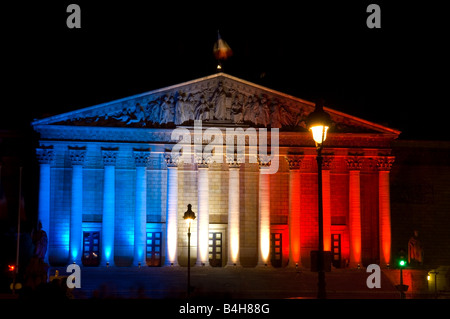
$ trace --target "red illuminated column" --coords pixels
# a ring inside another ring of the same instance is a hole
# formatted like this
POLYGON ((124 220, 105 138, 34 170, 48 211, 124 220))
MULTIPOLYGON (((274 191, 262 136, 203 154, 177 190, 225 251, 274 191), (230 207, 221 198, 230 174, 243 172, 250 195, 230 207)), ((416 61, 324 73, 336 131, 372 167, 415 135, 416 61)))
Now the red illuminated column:
POLYGON ((358 264, 361 264, 361 213, 360 190, 360 179, 361 159, 355 157, 347 159, 347 163, 349 171, 349 222, 350 244, 350 267, 357 267, 358 264))
POLYGON ((322 179, 323 213, 323 233, 324 251, 331 251, 331 200, 330 177, 330 168, 332 160, 332 157, 324 156, 323 160, 322 169, 322 179))
POLYGON ((300 169, 302 157, 296 156, 290 156, 286 158, 288 162, 290 170, 289 177, 289 262, 288 266, 292 267, 301 266, 301 248, 300 225, 301 211, 300 192, 301 186, 300 169))
POLYGON ((257 266, 270 266, 270 182, 269 165, 260 162, 259 177, 259 206, 258 229, 258 262, 257 266))
POLYGON ((377 160, 377 165, 379 172, 379 228, 380 250, 380 262, 381 266, 385 266, 390 263, 391 247, 391 229, 390 206, 390 194, 389 173, 395 158, 387 155, 386 157, 379 157, 377 160))

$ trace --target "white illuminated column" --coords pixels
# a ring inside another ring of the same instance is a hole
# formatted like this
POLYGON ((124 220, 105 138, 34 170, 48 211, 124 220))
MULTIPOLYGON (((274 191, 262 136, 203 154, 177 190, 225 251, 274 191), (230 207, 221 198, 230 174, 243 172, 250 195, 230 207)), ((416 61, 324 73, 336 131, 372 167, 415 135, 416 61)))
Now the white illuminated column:
POLYGON ((177 240, 178 236, 177 231, 177 226, 178 222, 177 219, 178 197, 178 175, 177 162, 173 160, 169 155, 166 156, 167 168, 167 194, 166 217, 166 249, 165 266, 178 266, 177 254, 177 240))
POLYGON ((114 266, 114 257, 115 211, 115 168, 117 152, 109 150, 103 150, 102 153, 104 165, 104 177, 103 200, 102 234, 102 240, 101 244, 102 250, 101 261, 101 265, 106 266, 108 262, 110 266, 114 266))
MULTIPOLYGON (((41 148, 43 149, 36 149, 36 153, 39 163, 40 168, 39 183, 39 192, 38 215, 38 222, 41 222, 42 226, 42 230, 46 231, 47 237, 47 242, 50 243, 50 190, 51 166, 54 157, 54 153, 52 149, 41 148)), ((47 252, 44 258, 44 262, 48 264, 49 249, 47 249, 47 252)))
POLYGON ((147 151, 134 151, 136 167, 136 177, 135 200, 135 220, 134 227, 135 225, 134 234, 134 258, 133 263, 136 267, 140 264, 142 266, 146 265, 146 255, 145 251, 146 247, 146 221, 147 187, 147 181, 146 170, 150 153, 147 151))
POLYGON ((83 199, 83 167, 86 151, 85 149, 69 149, 69 154, 72 164, 72 179, 71 202, 70 232, 69 263, 74 263, 81 264, 82 253, 82 213, 83 207, 82 203, 83 199))
POLYGON ((259 207, 258 230, 259 249, 258 256, 258 262, 257 266, 270 266, 270 174, 266 174, 270 167, 268 165, 260 164, 259 175, 259 207))
POLYGON ((229 195, 228 206, 228 259, 227 266, 240 266, 239 252, 240 220, 240 216, 239 173, 240 171, 239 164, 233 163, 229 165, 229 190, 228 197, 229 195))
POLYGON ((346 160, 349 170, 349 222, 350 244, 350 258, 349 263, 350 267, 357 267, 361 262, 362 245, 361 242, 361 205, 360 196, 361 192, 360 185, 360 172, 362 161, 358 158, 350 158, 346 160))
POLYGON ((209 247, 209 185, 208 172, 209 174, 208 164, 204 163, 198 165, 198 207, 197 230, 198 231, 197 238, 197 257, 196 266, 209 266, 209 255, 208 251, 209 247))

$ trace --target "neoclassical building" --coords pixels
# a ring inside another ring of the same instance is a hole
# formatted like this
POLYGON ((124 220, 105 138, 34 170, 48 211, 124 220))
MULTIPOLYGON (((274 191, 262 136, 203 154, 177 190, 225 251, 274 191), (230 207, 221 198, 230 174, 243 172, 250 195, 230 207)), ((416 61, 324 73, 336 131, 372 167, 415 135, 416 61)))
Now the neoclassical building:
MULTIPOLYGON (((39 134, 39 144, 36 153, 40 168, 39 197, 39 219, 48 235, 49 247, 46 258, 53 265, 75 262, 87 266, 128 266, 132 265, 175 266, 187 264, 187 226, 183 217, 189 203, 197 217, 192 224, 191 251, 192 263, 205 266, 235 266, 310 267, 310 251, 318 249, 318 197, 316 149, 310 133, 306 130, 305 119, 315 109, 313 103, 222 73, 206 77, 110 102, 34 121, 32 125, 39 134), (228 150, 225 141, 237 147, 228 150)), ((333 121, 324 148, 323 175, 324 249, 332 252, 332 262, 335 267, 352 267, 374 263, 384 266, 391 261, 390 189, 389 176, 394 159, 391 152, 391 142, 399 136, 399 131, 325 107, 333 121)))

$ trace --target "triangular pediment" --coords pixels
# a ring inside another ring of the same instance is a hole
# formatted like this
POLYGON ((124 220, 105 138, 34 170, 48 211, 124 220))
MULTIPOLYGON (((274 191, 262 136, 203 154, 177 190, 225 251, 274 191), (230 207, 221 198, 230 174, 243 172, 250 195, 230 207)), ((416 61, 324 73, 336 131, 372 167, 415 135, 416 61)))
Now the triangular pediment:
MULTIPOLYGON (((218 73, 213 75, 133 96, 34 121, 33 125, 95 126, 102 127, 159 128, 173 128, 181 125, 192 125, 194 120, 201 120, 206 125, 210 124, 217 126, 238 125, 258 127, 269 127, 287 131, 306 131, 306 118, 314 109, 314 103, 289 95, 222 73, 218 73)), ((401 132, 325 107, 324 109, 330 114, 334 124, 333 131, 347 133, 376 133, 397 135, 401 132)))

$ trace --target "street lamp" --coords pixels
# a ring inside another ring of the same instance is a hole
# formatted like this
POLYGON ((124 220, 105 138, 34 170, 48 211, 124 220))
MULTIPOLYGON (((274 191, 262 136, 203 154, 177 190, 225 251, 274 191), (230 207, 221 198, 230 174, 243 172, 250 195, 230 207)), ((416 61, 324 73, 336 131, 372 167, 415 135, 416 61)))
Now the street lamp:
POLYGON ((188 209, 184 214, 184 218, 188 226, 188 272, 187 291, 187 296, 189 299, 191 289, 190 284, 190 240, 191 234, 190 230, 192 222, 196 218, 195 214, 192 210, 192 205, 188 203, 188 209))
POLYGON ((316 103, 315 110, 311 113, 309 115, 306 122, 308 130, 311 131, 316 145, 317 155, 316 159, 318 168, 318 222, 319 226, 317 263, 318 267, 318 299, 326 299, 325 280, 324 257, 323 226, 323 211, 322 188, 322 154, 323 144, 325 141, 327 136, 327 132, 331 124, 331 120, 330 115, 323 110, 323 100, 319 99, 316 103))

